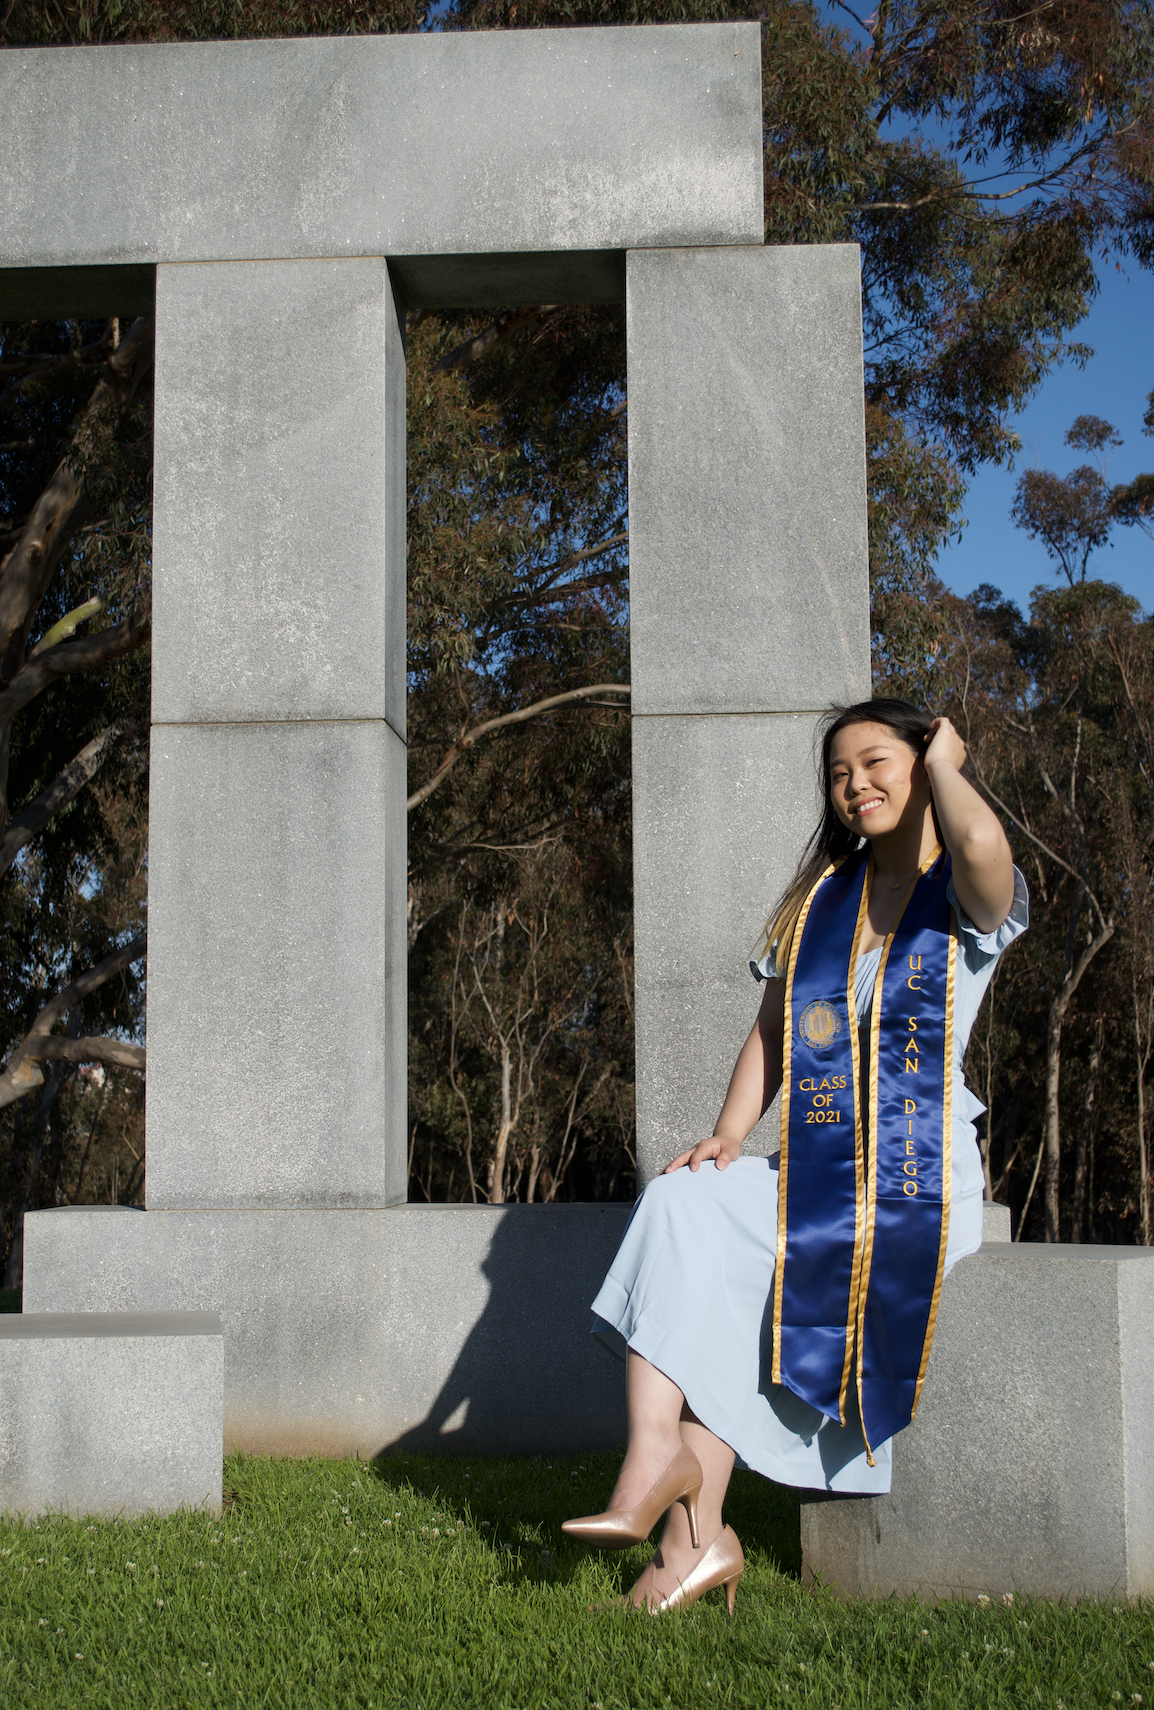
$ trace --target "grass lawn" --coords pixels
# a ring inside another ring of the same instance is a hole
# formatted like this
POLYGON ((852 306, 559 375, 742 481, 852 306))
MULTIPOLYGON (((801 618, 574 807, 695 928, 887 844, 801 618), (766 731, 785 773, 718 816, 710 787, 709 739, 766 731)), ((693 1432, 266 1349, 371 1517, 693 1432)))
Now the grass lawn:
POLYGON ((901 1707, 1103 1706, 1154 1702, 1154 1607, 1060 1606, 1018 1599, 1012 1604, 843 1603, 800 1586, 797 1506, 793 1496, 749 1475, 736 1475, 728 1515, 743 1540, 748 1564, 731 1623, 718 1590, 692 1610, 656 1619, 587 1608, 624 1588, 646 1557, 643 1549, 602 1558, 561 1540, 560 1519, 599 1508, 611 1487, 614 1461, 392 1458, 378 1463, 230 1458, 225 1465, 226 1510, 219 1520, 195 1514, 131 1523, 45 1519, 28 1528, 0 1523, 0 1704, 74 1707, 291 1706, 521 1707, 782 1706, 792 1710, 897 1710, 901 1707))

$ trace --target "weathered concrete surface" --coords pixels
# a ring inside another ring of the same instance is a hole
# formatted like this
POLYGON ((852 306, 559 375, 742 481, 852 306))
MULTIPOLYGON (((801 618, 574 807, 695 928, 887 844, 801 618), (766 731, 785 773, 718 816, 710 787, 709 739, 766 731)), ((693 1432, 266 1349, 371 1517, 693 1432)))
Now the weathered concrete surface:
POLYGON ((406 1129, 405 750, 398 736, 383 721, 156 726, 152 734, 147 1122, 149 1208, 294 1205, 383 1206, 404 1200, 407 1182, 406 1129))
MULTIPOLYGON (((632 727, 635 903, 638 1166, 645 1182, 684 1147, 712 1131, 737 1055, 760 1007, 760 989, 749 972, 771 901, 784 886, 817 815, 817 791, 812 762, 814 717, 792 714, 634 718, 632 727)), ((765 1154, 779 1149, 778 1108, 775 1102, 746 1143, 745 1151, 765 1154)))
POLYGON ((0 1510, 9 1515, 55 1511, 101 1515, 167 1513, 183 1507, 220 1511, 222 1496, 223 1342, 220 1317, 212 1311, 168 1312, 150 1310, 126 1314, 84 1311, 0 1315, 0 1510))
POLYGON ((1058 1597, 1154 1596, 1154 1252, 1142 1248, 992 1244, 959 1263, 946 1282, 925 1391, 917 1419, 893 1444, 894 1489, 887 1497, 806 1501, 802 1509, 803 1572, 847 1595, 921 1594, 935 1596, 1022 1593, 1058 1597))
POLYGON ((157 286, 152 717, 154 723, 385 718, 402 738, 405 733, 405 369, 403 336, 383 259, 161 266, 157 286))
MULTIPOLYGON (((714 1123, 737 1052, 757 1012, 758 994, 747 967, 768 914, 817 818, 814 717, 825 704, 869 695, 869 648, 860 295, 857 249, 851 246, 630 253, 627 262, 638 1150, 641 1183, 714 1123)), ((777 1149, 777 1110, 771 1107, 746 1149, 777 1149)))
POLYGON ((611 250, 680 244, 759 244, 762 240, 760 32, 754 23, 29 50, 0 54, 0 90, 11 169, 0 184, 0 268, 345 256, 417 256, 611 250))
POLYGON ((811 711, 868 686, 869 643, 863 387, 859 252, 854 244, 630 253, 627 265, 631 641, 634 715, 811 711))
POLYGON ((74 1208, 26 1216, 24 1313, 63 1310, 77 1304, 114 1312, 143 1306, 220 1311, 225 1331, 225 1445, 257 1452, 370 1456, 392 1446, 445 1452, 555 1454, 610 1449, 625 1440, 622 1370, 592 1341, 589 1308, 622 1236, 629 1205, 405 1207, 385 1211, 141 1212, 74 1208))
POLYGON ((983 1205, 983 1221, 982 1238, 984 1243, 1009 1244, 1012 1238, 1012 1224, 1010 1208, 1002 1204, 985 1201, 983 1205))

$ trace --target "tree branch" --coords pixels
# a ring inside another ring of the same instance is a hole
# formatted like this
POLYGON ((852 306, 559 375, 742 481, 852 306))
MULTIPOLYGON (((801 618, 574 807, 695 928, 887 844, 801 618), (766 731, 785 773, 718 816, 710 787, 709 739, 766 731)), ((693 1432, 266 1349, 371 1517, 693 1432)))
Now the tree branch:
POLYGON ((1060 165, 1048 172, 1011 190, 1000 192, 989 192, 979 189, 980 184, 994 181, 1008 174, 1002 172, 985 179, 972 180, 961 185, 941 186, 923 196, 910 201, 902 201, 853 204, 853 211, 859 213, 881 211, 911 212, 936 202, 947 202, 960 200, 997 201, 1012 199, 1034 189, 1042 188, 1060 178, 1085 156, 1093 154, 1100 145, 1100 138, 1085 144, 1060 165))
MULTIPOLYGON (((22 1097, 43 1083, 43 1073, 37 1065, 37 1056, 46 1045, 53 1025, 73 1006, 145 954, 148 936, 144 931, 128 944, 115 951, 74 980, 41 1010, 25 1038, 10 1056, 0 1079, 0 1109, 22 1097)), ((62 1046, 71 1042, 65 1040, 56 1042, 62 1046)), ((44 1055, 53 1055, 49 1049, 44 1055)))
POLYGON ((87 670, 134 651, 145 643, 149 634, 149 619, 145 617, 125 619, 118 625, 81 639, 63 643, 32 659, 18 671, 6 688, 0 690, 0 723, 9 720, 54 679, 87 670))
POLYGON ((565 598, 572 594, 591 590, 604 585, 627 573, 625 568, 606 572, 594 578, 583 578, 580 582, 559 583, 558 578, 581 563, 628 541, 628 533, 624 531, 613 535, 591 546, 574 551, 544 573, 545 580, 526 592, 500 597, 484 602, 489 609, 499 610, 511 606, 537 603, 565 598))
POLYGON ((614 693, 627 695, 631 693, 630 685, 616 684, 598 684, 545 699, 512 713, 505 714, 462 732, 425 785, 407 799, 407 811, 411 812, 425 801, 440 784, 456 761, 482 737, 496 731, 528 720, 560 707, 576 704, 598 694, 614 693))
POLYGON ((0 655, 7 676, 14 676, 32 617, 71 535, 87 514, 81 475, 83 460, 107 419, 127 403, 152 364, 154 351, 154 321, 143 317, 136 322, 105 365, 101 379, 79 419, 69 454, 62 460, 31 511, 21 536, 0 571, 0 655))
POLYGON ((479 333, 455 347, 436 362, 430 371, 434 375, 459 367, 468 366, 486 354, 527 321, 555 312, 557 305, 541 305, 506 310, 496 316, 492 322, 479 333))
POLYGON ((101 766, 108 746, 129 727, 124 720, 118 720, 108 726, 87 744, 50 785, 11 822, 0 846, 0 877, 8 870, 20 850, 70 801, 75 797, 101 766))
POLYGON ((144 1072, 146 1065, 146 1049, 113 1037, 89 1036, 73 1039, 51 1036, 30 1048, 28 1055, 32 1061, 61 1060, 79 1064, 98 1062, 130 1067, 144 1072))
MULTIPOLYGON (((986 795, 1029 840, 1051 860, 1069 874, 1086 892, 1102 929, 1106 930, 1108 923, 1096 895, 1086 882, 1085 877, 1059 855, 1030 829, 1028 825, 997 795, 983 777, 976 762, 974 768, 975 779, 986 795)), ((1114 929, 1111 923, 1105 936, 1111 936, 1114 929)))

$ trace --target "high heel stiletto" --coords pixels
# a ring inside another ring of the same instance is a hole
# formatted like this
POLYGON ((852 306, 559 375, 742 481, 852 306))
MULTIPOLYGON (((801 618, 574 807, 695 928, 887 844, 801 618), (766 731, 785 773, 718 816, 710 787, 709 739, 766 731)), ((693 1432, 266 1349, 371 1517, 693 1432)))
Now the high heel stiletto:
POLYGON ((703 1476, 697 1456, 684 1444, 642 1501, 629 1510, 604 1513, 563 1522, 561 1529, 564 1534, 604 1549, 624 1549, 645 1539, 661 1517, 674 1502, 680 1501, 686 1509, 694 1549, 698 1548, 697 1503, 703 1476))
POLYGON ((707 1550, 698 1564, 677 1589, 657 1605, 650 1605, 650 1612, 654 1614, 691 1606, 716 1585, 724 1585, 728 1615, 733 1616, 738 1582, 744 1570, 744 1557, 740 1542, 730 1526, 725 1526, 719 1536, 707 1550))

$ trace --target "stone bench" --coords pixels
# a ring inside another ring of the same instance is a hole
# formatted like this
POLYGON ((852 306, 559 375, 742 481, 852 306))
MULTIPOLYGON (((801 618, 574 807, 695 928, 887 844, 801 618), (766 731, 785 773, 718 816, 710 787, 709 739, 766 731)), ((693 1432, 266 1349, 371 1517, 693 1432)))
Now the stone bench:
POLYGON ((11 1516, 58 1511, 111 1516, 169 1512, 183 1507, 220 1511, 222 1494, 223 1418, 223 1331, 218 1312, 48 1312, 0 1315, 0 1510, 11 1516))
POLYGON ((894 1443, 892 1492, 884 1497, 809 1499, 802 1507, 803 1574, 847 1595, 915 1594, 935 1596, 1021 1593, 1055 1597, 1133 1597, 1154 1595, 1154 1249, 995 1243, 959 1263, 946 1281, 922 1405, 915 1421, 894 1443))

